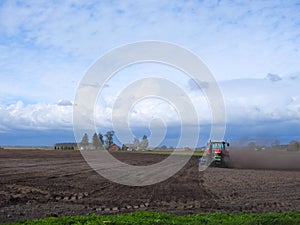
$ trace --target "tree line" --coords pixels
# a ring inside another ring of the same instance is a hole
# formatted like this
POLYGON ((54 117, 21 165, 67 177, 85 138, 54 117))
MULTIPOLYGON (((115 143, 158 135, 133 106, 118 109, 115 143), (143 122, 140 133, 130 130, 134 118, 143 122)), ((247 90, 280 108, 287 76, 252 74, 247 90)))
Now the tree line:
POLYGON ((279 140, 275 140, 270 146, 264 145, 257 145, 255 141, 252 141, 248 143, 247 147, 250 149, 260 150, 261 149, 267 149, 265 148, 271 149, 269 148, 282 149, 288 151, 300 151, 300 141, 293 140, 288 144, 280 144, 280 142, 279 140))
POLYGON ((288 146, 288 149, 286 150, 293 151, 300 151, 300 142, 294 140, 290 142, 288 146))
POLYGON ((91 147, 95 149, 103 149, 108 148, 114 144, 113 139, 114 131, 109 131, 105 133, 107 134, 102 135, 102 133, 97 134, 96 131, 93 135, 92 138, 92 142, 90 143, 88 134, 86 133, 84 134, 80 143, 81 150, 82 149, 86 149, 91 147), (105 136, 105 140, 104 138, 105 136))
MULTIPOLYGON (((113 131, 108 131, 104 136, 101 132, 98 134, 95 132, 92 137, 92 142, 90 142, 89 137, 87 133, 84 134, 80 143, 80 148, 83 149, 88 149, 92 148, 93 149, 97 149, 101 150, 108 149, 113 145, 115 144, 113 140, 113 137, 115 132, 113 131)), ((148 144, 148 139, 146 135, 144 135, 141 140, 141 142, 136 136, 133 141, 133 146, 134 150, 143 150, 147 149, 149 142, 148 144)), ((129 147, 124 145, 121 148, 125 150, 129 147)))

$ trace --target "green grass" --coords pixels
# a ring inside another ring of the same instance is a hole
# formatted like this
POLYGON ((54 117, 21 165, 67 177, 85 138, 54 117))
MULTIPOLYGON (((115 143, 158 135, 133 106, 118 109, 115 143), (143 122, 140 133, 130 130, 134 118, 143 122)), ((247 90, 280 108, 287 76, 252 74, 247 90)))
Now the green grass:
POLYGON ((139 211, 139 212, 125 214, 102 216, 95 215, 83 216, 68 216, 57 218, 53 217, 30 221, 31 220, 25 220, 10 224, 40 225, 38 224, 46 225, 50 224, 65 225, 65 224, 70 225, 72 224, 77 225, 86 224, 84 225, 105 224, 136 224, 134 225, 143 224, 148 225, 169 224, 198 224, 213 225, 217 224, 230 225, 238 225, 242 224, 251 225, 271 225, 275 224, 294 225, 300 224, 300 212, 275 213, 257 214, 229 214, 225 213, 203 214, 181 216, 177 216, 172 214, 139 211))

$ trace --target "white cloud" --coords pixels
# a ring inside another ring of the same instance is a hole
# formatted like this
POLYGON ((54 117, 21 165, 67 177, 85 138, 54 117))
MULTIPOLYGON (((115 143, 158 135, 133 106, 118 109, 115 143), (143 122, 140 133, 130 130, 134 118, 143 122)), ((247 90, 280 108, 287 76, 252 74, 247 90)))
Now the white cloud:
POLYGON ((271 79, 262 79, 234 80, 221 83, 222 90, 225 97, 227 110, 228 120, 229 123, 246 124, 257 122, 263 123, 269 121, 277 122, 286 121, 291 121, 300 122, 300 110, 298 86, 300 85, 300 79, 295 79, 293 80, 287 77, 285 77, 275 82, 271 79))
POLYGON ((0 112, 1 118, 2 132, 10 132, 13 130, 40 130, 63 129, 71 129, 72 125, 72 106, 60 106, 56 104, 41 104, 43 103, 31 104, 26 105, 21 101, 19 101, 14 104, 11 104, 6 106, 0 105, 0 112))
MULTIPOLYGON (((226 107, 227 119, 227 123, 240 124, 263 123, 266 121, 280 122, 281 121, 299 121, 300 115, 300 109, 298 87, 300 84, 300 80, 296 78, 282 77, 275 82, 269 79, 243 79, 220 82, 219 84, 224 97, 226 107)), ((172 106, 166 103, 158 103, 162 100, 149 98, 142 101, 132 108, 131 120, 139 124, 145 124, 153 118, 164 118, 165 121, 178 123, 179 120, 172 106)), ((202 93, 199 89, 191 88, 191 80, 186 79, 186 86, 179 87, 186 92, 192 101, 196 109, 201 123, 207 124, 211 123, 211 113, 208 101, 205 96, 205 92, 202 93)), ((120 92, 116 91, 114 95, 111 93, 115 92, 112 89, 109 97, 105 95, 102 97, 108 108, 112 109, 114 103, 120 92)), ((141 86, 140 91, 146 91, 146 87, 141 86)), ((164 85, 160 87, 156 86, 155 88, 165 89, 164 85)), ((158 93, 164 93, 158 90, 158 93)), ((278 74, 276 78, 280 77, 278 74)))
POLYGON ((126 1, 116 3, 110 2, 83 3, 79 2, 65 2, 57 4, 52 2, 46 1, 31 3, 20 3, 16 4, 11 1, 6 1, 1 8, 2 42, 15 49, 27 48, 25 55, 33 53, 38 59, 43 55, 52 55, 62 58, 63 62, 71 62, 76 58, 80 58, 78 63, 86 67, 93 61, 107 50, 124 43, 148 39, 158 39, 178 43, 192 50, 201 56, 219 79, 227 79, 252 76, 259 77, 270 72, 274 72, 286 75, 300 70, 298 61, 299 55, 299 21, 297 5, 292 2, 282 1, 242 3, 234 3, 230 1, 214 2, 205 1, 201 3, 197 1, 182 2, 178 1, 172 3, 165 1, 156 2, 150 1, 137 2, 133 5, 126 1), (11 37, 13 41, 7 42, 11 37), (35 49, 39 50, 34 53, 35 49))
MULTIPOLYGON (((282 77, 282 80, 275 82, 265 79, 244 79, 221 82, 220 86, 223 92, 226 105, 227 119, 227 124, 241 127, 247 127, 254 132, 262 127, 267 131, 269 126, 269 134, 273 133, 275 123, 280 127, 284 124, 296 124, 300 125, 300 98, 298 93, 299 79, 297 78, 282 77), (273 103, 276 98, 276 104, 273 103)), ((73 108, 70 100, 62 100, 57 103, 51 104, 44 104, 40 103, 32 104, 26 104, 20 101, 13 104, 5 105, 0 105, 0 116, 1 120, 0 133, 9 133, 15 130, 20 130, 43 131, 57 129, 64 129, 72 132, 72 112, 73 108)), ((123 125, 127 123, 134 130, 149 129, 154 131, 158 128, 153 126, 153 121, 161 121, 158 126, 169 127, 180 127, 180 114, 185 112, 176 112, 175 108, 167 102, 155 97, 153 98, 146 98, 136 102, 128 113, 128 120, 123 125)), ((92 114, 90 119, 94 119, 98 130, 104 132, 112 127, 112 109, 119 93, 113 91, 102 96, 100 101, 96 104, 94 118, 92 114)), ((197 111, 200 123, 198 125, 209 125, 211 122, 211 112, 205 96, 195 89, 189 90, 188 79, 186 81, 186 90, 192 101, 197 111)), ((295 130, 295 125, 289 130, 281 130, 281 135, 297 135, 299 131, 295 130)), ((127 133, 119 137, 127 137, 127 142, 132 137, 127 133)), ((236 134, 230 130, 232 136, 244 135, 242 133, 236 134)), ((114 118, 117 122, 120 118, 114 118)), ((198 126, 194 122, 193 126, 198 126)))

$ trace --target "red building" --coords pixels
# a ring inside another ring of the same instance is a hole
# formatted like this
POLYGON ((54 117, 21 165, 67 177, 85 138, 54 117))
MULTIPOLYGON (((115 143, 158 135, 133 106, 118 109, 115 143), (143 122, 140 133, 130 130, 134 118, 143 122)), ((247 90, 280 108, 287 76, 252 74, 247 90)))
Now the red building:
POLYGON ((112 145, 107 149, 110 151, 115 151, 120 150, 120 147, 118 145, 114 144, 112 145))

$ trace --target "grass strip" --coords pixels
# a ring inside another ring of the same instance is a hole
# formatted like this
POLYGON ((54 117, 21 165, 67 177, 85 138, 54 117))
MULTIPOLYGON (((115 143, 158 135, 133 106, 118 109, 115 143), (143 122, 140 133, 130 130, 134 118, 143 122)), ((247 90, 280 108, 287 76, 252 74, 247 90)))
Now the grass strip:
POLYGON ((243 224, 248 225, 271 225, 276 224, 281 225, 291 225, 300 224, 300 212, 271 213, 259 214, 247 214, 241 213, 233 214, 223 213, 203 214, 199 214, 180 216, 166 213, 138 211, 138 212, 124 214, 100 216, 94 214, 87 216, 73 216, 53 217, 34 220, 24 220, 13 223, 7 223, 13 225, 25 224, 26 225, 48 225, 52 224, 59 225, 79 225, 112 224, 116 225, 131 224, 135 225, 142 224, 148 225, 169 224, 175 225, 176 224, 196 224, 213 225, 217 224, 230 225, 239 225, 243 224))

